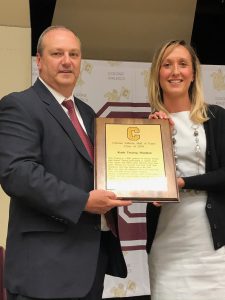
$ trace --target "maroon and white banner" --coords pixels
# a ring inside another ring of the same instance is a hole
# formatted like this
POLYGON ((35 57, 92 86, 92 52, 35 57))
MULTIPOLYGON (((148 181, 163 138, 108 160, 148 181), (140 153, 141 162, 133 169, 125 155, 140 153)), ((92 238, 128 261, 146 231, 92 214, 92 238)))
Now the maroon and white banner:
MULTIPOLYGON (((149 77, 150 63, 123 62, 105 61, 83 60, 82 63, 80 76, 73 94, 87 103, 93 108, 99 117, 128 117, 143 118, 148 117, 150 110, 148 103, 148 95, 147 88, 149 77)), ((145 215, 146 204, 140 203, 136 203, 127 208, 119 208, 119 214, 120 236, 125 258, 128 268, 128 278, 122 279, 106 276, 104 294, 104 298, 128 297, 133 296, 146 295, 150 294, 147 258, 145 247, 146 240, 145 215)), ((209 103, 214 103, 225 107, 225 66, 206 66, 202 66, 203 85, 206 101, 209 103)), ((33 57, 32 82, 34 82, 37 76, 37 70, 35 60, 33 57)))

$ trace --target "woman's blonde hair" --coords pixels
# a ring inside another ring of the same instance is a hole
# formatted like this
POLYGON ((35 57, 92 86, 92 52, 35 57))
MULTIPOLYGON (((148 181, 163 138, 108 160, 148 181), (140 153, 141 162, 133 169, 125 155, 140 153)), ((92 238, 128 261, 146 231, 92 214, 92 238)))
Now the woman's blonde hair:
POLYGON ((164 58, 165 51, 168 49, 169 53, 177 46, 181 45, 187 49, 191 56, 193 69, 193 73, 194 79, 189 88, 189 95, 191 103, 191 107, 190 116, 191 120, 196 123, 202 123, 208 120, 207 113, 207 105, 204 101, 203 91, 201 79, 200 63, 198 58, 193 48, 189 45, 183 40, 174 40, 165 43, 157 50, 153 58, 150 73, 149 84, 148 89, 150 105, 152 110, 152 112, 157 111, 163 111, 169 114, 164 105, 162 89, 161 90, 159 79, 159 74, 162 62, 164 58))

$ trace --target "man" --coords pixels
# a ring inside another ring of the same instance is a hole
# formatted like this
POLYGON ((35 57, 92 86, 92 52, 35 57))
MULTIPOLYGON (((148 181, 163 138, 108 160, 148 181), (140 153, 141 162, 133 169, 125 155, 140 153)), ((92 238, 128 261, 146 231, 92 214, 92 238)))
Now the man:
POLYGON ((90 152, 85 146, 71 121, 73 117, 64 102, 73 100, 72 105, 82 127, 93 143, 93 126, 95 114, 91 108, 80 100, 73 97, 73 91, 80 72, 81 56, 81 48, 80 41, 73 32, 62 26, 48 27, 40 36, 37 48, 37 64, 39 71, 39 77, 32 87, 22 92, 9 94, 0 101, 0 182, 4 190, 11 198, 8 233, 6 249, 5 282, 8 293, 8 300, 55 299, 82 299, 95 300, 102 299, 104 277, 106 273, 115 276, 126 277, 127 272, 118 237, 113 235, 111 231, 102 231, 109 229, 105 221, 104 214, 111 211, 111 215, 115 215, 116 207, 131 205, 130 201, 117 200, 114 193, 102 190, 93 190, 93 163, 90 152))

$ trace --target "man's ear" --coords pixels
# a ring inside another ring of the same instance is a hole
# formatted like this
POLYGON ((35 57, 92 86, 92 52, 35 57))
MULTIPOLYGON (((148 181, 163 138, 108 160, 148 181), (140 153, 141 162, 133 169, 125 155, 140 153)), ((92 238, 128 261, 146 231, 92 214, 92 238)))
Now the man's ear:
POLYGON ((39 70, 40 68, 40 67, 41 61, 40 63, 41 57, 39 53, 37 53, 36 56, 36 64, 39 70))

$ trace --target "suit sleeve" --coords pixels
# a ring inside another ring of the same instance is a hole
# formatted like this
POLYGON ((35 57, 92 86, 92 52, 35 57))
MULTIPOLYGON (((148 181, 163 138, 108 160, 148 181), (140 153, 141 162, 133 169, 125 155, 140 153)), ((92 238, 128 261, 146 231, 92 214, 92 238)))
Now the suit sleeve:
POLYGON ((17 94, 12 94, 3 98, 0 102, 0 183, 4 191, 15 201, 21 201, 21 204, 25 205, 49 216, 57 216, 70 222, 77 223, 87 201, 89 194, 73 185, 65 183, 52 174, 47 172, 42 164, 41 133, 43 124, 37 119, 30 115, 29 110, 25 109, 23 102, 18 99, 17 94))

